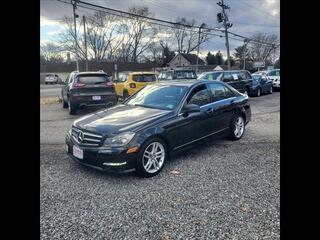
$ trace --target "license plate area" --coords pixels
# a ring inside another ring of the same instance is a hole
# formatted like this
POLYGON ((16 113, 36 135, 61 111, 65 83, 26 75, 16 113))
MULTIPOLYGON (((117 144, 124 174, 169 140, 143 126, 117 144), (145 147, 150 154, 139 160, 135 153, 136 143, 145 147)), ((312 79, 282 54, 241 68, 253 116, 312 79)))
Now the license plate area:
POLYGON ((77 146, 75 145, 73 145, 73 156, 77 157, 75 158, 83 159, 83 150, 77 146))
POLYGON ((97 101, 101 100, 101 96, 92 96, 92 100, 97 101))

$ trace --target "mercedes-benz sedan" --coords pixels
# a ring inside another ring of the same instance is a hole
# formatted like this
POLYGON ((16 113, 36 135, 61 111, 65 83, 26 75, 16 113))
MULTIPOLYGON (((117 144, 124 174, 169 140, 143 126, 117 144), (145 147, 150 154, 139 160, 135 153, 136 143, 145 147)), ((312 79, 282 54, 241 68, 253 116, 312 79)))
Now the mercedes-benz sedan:
POLYGON ((109 170, 122 171, 135 170, 140 176, 149 177, 156 175, 161 171, 168 159, 169 152, 180 150, 212 137, 218 137, 227 136, 231 139, 236 140, 240 139, 244 134, 246 124, 251 120, 251 111, 248 96, 240 93, 228 85, 220 81, 190 81, 180 82, 168 81, 147 86, 127 99, 123 103, 78 119, 73 123, 72 128, 66 136, 67 151, 69 156, 80 163, 101 170, 109 170))

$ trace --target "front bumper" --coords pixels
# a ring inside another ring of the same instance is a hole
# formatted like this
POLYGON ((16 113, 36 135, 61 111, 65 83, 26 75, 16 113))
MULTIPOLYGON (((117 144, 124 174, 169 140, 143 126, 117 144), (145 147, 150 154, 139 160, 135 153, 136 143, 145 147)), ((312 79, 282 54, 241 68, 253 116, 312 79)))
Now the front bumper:
POLYGON ((83 147, 78 145, 72 138, 68 132, 65 139, 65 142, 67 146, 67 152, 69 157, 74 160, 81 164, 101 171, 124 172, 132 171, 136 168, 137 155, 138 151, 131 153, 126 153, 128 149, 124 147, 119 148, 91 147, 83 147), (73 155, 73 148, 74 144, 83 150, 83 159, 80 159, 74 156, 73 155))
POLYGON ((276 88, 280 88, 280 82, 273 82, 273 87, 276 88))

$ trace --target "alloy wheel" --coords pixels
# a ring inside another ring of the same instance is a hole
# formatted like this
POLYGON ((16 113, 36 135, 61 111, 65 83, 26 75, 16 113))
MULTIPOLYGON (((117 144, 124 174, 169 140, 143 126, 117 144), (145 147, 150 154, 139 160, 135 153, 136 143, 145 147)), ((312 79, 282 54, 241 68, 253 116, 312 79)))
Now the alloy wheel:
POLYGON ((239 138, 243 135, 244 131, 244 119, 240 116, 236 119, 235 124, 234 135, 238 138, 239 138))
POLYGON ((165 149, 163 145, 159 142, 152 142, 146 147, 144 152, 142 161, 145 171, 152 174, 160 170, 163 165, 165 158, 165 149))

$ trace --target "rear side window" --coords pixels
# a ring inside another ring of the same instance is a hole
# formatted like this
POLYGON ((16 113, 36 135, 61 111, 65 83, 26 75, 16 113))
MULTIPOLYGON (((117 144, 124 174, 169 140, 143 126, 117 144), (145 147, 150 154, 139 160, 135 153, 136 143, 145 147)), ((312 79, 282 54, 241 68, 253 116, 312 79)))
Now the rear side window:
POLYGON ((119 79, 117 79, 121 82, 125 82, 127 80, 127 76, 129 75, 125 74, 121 73, 120 75, 119 73, 119 79))
POLYGON ((246 72, 246 79, 252 79, 252 75, 248 72, 246 72))
POLYGON ((208 86, 210 91, 212 95, 212 102, 218 101, 221 100, 235 96, 234 95, 234 93, 228 88, 222 84, 216 83, 210 83, 208 86))
POLYGON ((238 73, 238 80, 243 80, 248 79, 248 77, 247 72, 242 71, 238 73))
POLYGON ((223 77, 223 81, 225 81, 226 82, 235 80, 234 77, 235 74, 238 78, 238 75, 235 73, 229 72, 225 72, 223 77))
POLYGON ((206 104, 210 103, 209 95, 208 90, 205 84, 195 88, 188 97, 187 102, 189 104, 195 104, 201 106, 202 106, 206 104))
POLYGON ((88 85, 92 85, 96 84, 105 83, 110 81, 109 77, 107 75, 99 74, 93 75, 95 74, 92 74, 88 75, 78 75, 77 78, 77 82, 79 83, 83 83, 88 85))
POLYGON ((210 80, 217 80, 220 75, 222 75, 222 73, 220 72, 213 72, 215 73, 210 73, 206 75, 205 76, 203 79, 210 80))
POLYGON ((138 82, 152 82, 156 81, 156 76, 152 74, 145 74, 143 75, 133 75, 132 77, 133 81, 138 82))
POLYGON ((266 75, 269 76, 276 76, 276 70, 273 70, 271 71, 266 75))

